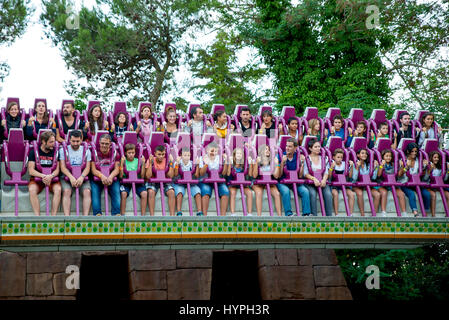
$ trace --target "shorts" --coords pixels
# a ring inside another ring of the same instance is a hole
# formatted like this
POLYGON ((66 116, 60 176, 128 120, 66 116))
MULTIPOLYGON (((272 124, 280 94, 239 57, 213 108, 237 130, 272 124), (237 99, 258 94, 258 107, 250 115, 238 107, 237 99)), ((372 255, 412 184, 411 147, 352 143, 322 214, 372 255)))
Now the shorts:
MULTIPOLYGON (((342 186, 330 186, 331 190, 343 191, 342 190, 342 186)), ((352 190, 352 186, 345 186, 345 189, 348 190, 352 190)))
MULTIPOLYGON (((181 184, 175 184, 177 183, 173 184, 175 193, 175 197, 176 196, 180 193, 181 193, 183 197, 187 188, 187 185, 181 184)), ((191 196, 194 197, 198 194, 202 195, 201 194, 201 190, 197 184, 193 185, 191 184, 190 186, 191 196)))
MULTIPOLYGON (((38 186, 38 190, 37 194, 39 194, 45 188, 45 184, 41 181, 35 181, 34 177, 30 177, 30 181, 28 185, 29 188, 32 185, 36 185, 38 186)), ((49 191, 53 193, 53 189, 55 185, 60 185, 60 182, 58 181, 54 182, 52 182, 49 187, 49 191)))
POLYGON ((378 190, 381 188, 383 188, 387 190, 387 191, 391 191, 391 189, 392 191, 391 186, 377 186, 373 187, 373 189, 378 190))
MULTIPOLYGON (((145 183, 145 187, 147 190, 150 189, 155 191, 156 194, 159 191, 160 187, 160 183, 147 183, 149 182, 145 183)), ((174 189, 173 183, 164 183, 164 192, 166 195, 168 191, 174 189)))
MULTIPOLYGON (((202 183, 201 181, 198 185, 201 190, 201 195, 204 196, 208 195, 209 197, 212 195, 212 191, 214 187, 214 184, 202 183)), ((223 196, 229 196, 229 190, 225 183, 218 183, 218 193, 220 197, 223 196)))
MULTIPOLYGON (((70 190, 76 189, 74 188, 73 188, 70 182, 71 181, 66 181, 64 177, 60 177, 60 180, 63 192, 65 190, 71 189, 70 190)), ((85 180, 82 185, 79 189, 82 191, 89 189, 90 191, 91 187, 90 184, 88 180, 85 180)))
MULTIPOLYGON (((126 192, 128 196, 132 190, 132 184, 120 184, 120 193, 125 192, 126 192)), ((136 194, 138 194, 140 198, 142 192, 145 191, 146 191, 146 185, 144 184, 136 184, 136 194)))

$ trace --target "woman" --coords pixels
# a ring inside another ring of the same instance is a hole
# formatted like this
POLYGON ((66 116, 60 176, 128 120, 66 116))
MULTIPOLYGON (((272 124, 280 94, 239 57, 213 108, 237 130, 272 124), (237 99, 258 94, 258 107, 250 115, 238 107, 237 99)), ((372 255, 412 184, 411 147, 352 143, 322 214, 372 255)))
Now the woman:
POLYGON ((34 116, 30 116, 30 117, 25 128, 25 134, 28 140, 35 140, 37 137, 34 136, 34 130, 38 136, 40 129, 47 129, 52 127, 54 120, 49 118, 49 113, 46 105, 44 101, 36 101, 34 108, 34 116))
POLYGON ((425 140, 428 139, 435 139, 439 140, 439 144, 441 145, 443 136, 442 133, 442 128, 438 126, 438 130, 434 130, 436 125, 434 119, 434 114, 430 112, 427 112, 422 115, 420 122, 422 127, 418 134, 418 145, 420 149, 423 145, 425 140))
POLYGON ((105 120, 104 119, 104 114, 99 104, 96 104, 91 107, 88 112, 88 120, 85 124, 85 128, 84 128, 90 136, 94 137, 97 131, 105 130, 109 130, 109 126, 107 121, 105 120))
POLYGON ((1 125, 0 129, 1 131, 1 135, 3 135, 4 139, 8 139, 8 134, 10 129, 13 128, 24 128, 26 125, 25 119, 21 121, 21 118, 19 112, 19 107, 17 103, 18 102, 10 102, 7 107, 7 111, 6 118, 1 121, 1 125), (8 131, 7 132, 5 137, 5 127, 6 126, 8 131))

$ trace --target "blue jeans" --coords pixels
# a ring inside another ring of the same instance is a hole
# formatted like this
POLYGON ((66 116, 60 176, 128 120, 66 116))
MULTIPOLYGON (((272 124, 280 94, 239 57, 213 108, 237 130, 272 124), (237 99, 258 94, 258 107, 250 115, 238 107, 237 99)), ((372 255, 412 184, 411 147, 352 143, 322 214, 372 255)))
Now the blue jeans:
MULTIPOLYGON (((176 196, 180 193, 181 193, 183 197, 187 188, 187 185, 179 184, 174 183, 173 186, 174 186, 175 196, 176 196)), ((199 193, 201 197, 201 190, 198 185, 193 185, 191 184, 190 186, 191 196, 194 197, 199 193)))
MULTIPOLYGON (((417 211, 417 205, 416 201, 415 190, 414 190, 410 188, 401 186, 401 189, 407 197, 408 198, 410 207, 412 211, 417 211)), ((430 199, 429 200, 429 209, 430 207, 430 199)), ((430 198, 430 194, 429 193, 429 198, 430 198)), ((428 192, 427 193, 428 195, 428 192)))
MULTIPOLYGON (((208 195, 210 198, 212 194, 212 190, 214 187, 214 185, 200 182, 198 185, 201 191, 201 195, 203 196, 208 195)), ((218 191, 219 197, 225 196, 229 196, 229 190, 225 183, 218 183, 218 191)))
MULTIPOLYGON (((287 185, 279 183, 276 185, 281 195, 282 202, 286 216, 292 215, 291 200, 291 196, 290 191, 293 187, 293 185, 287 185)), ((308 189, 303 185, 297 184, 297 190, 298 194, 301 198, 302 207, 303 215, 307 215, 311 213, 310 198, 310 194, 308 189)))
MULTIPOLYGON (((92 205, 93 215, 102 214, 101 207, 102 200, 101 199, 101 192, 104 186, 101 182, 96 182, 91 179, 90 181, 91 185, 91 189, 92 205)), ((115 215, 120 214, 120 184, 118 180, 117 180, 112 183, 112 185, 108 187, 108 192, 111 198, 112 210, 110 215, 115 215)))
MULTIPOLYGON (((322 189, 324 203, 326 214, 326 216, 332 216, 332 209, 333 199, 331 190, 328 184, 322 189)), ((317 188, 313 185, 306 185, 307 189, 308 189, 310 194, 311 208, 312 215, 317 216, 317 200, 318 192, 317 188)))
POLYGON ((424 207, 426 211, 429 211, 431 206, 431 198, 430 194, 428 190, 424 188, 421 189, 421 195, 422 193, 424 207))

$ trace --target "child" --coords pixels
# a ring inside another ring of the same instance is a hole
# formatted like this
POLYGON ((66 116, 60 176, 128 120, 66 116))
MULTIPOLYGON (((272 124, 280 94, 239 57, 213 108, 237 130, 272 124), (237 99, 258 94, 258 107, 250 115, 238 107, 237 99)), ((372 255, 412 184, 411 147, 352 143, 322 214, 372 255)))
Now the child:
POLYGON ((354 130, 351 129, 353 128, 348 128, 349 137, 348 138, 346 143, 346 147, 351 147, 351 144, 354 137, 361 137, 366 138, 367 125, 366 124, 364 121, 358 121, 356 125, 356 129, 354 130))
MULTIPOLYGON (((142 105, 139 113, 140 117, 140 121, 137 122, 136 134, 140 134, 144 137, 149 138, 153 129, 153 125, 152 124, 153 120, 153 116, 151 108, 149 105, 142 105)), ((159 127, 159 123, 157 120, 155 123, 155 128, 159 127)))
POLYGON ((299 126, 297 118, 293 117, 290 117, 287 122, 287 128, 288 130, 285 134, 284 131, 281 126, 280 133, 282 135, 289 135, 297 141, 299 145, 300 140, 300 136, 298 128, 299 126))
POLYGON ((329 129, 328 128, 326 140, 324 144, 324 146, 327 142, 327 138, 330 136, 340 136, 343 142, 345 138, 345 132, 343 126, 344 120, 342 116, 340 115, 335 115, 332 122, 333 126, 329 129))
MULTIPOLYGON (((430 176, 442 176, 442 161, 440 153, 437 151, 432 151, 429 155, 430 162, 422 161, 426 164, 425 174, 422 181, 430 182, 430 176)), ((423 199, 425 199, 425 190, 430 194, 430 201, 431 199, 430 208, 432 217, 435 217, 436 199, 436 190, 431 188, 422 188, 423 199)), ((429 211, 429 205, 425 202, 425 209, 429 211)), ((446 172, 446 177, 448 174, 446 172)))
MULTIPOLYGON (((317 119, 310 119, 308 123, 309 129, 308 127, 307 134, 308 135, 315 136, 320 142, 322 141, 321 138, 321 128, 320 121, 317 119)), ((327 136, 328 132, 326 131, 325 130, 325 135, 327 139, 327 136)))
POLYGON ((84 130, 93 137, 97 131, 104 130, 109 130, 109 126, 107 121, 105 120, 104 119, 104 114, 100 105, 96 104, 91 107, 88 111, 88 120, 85 124, 84 130))
MULTIPOLYGON (((191 155, 190 149, 185 147, 181 151, 181 158, 178 157, 175 163, 174 172, 174 191, 176 198, 177 216, 182 216, 182 202, 187 186, 175 182, 182 177, 179 172, 180 170, 184 172, 190 171, 194 172, 193 167, 193 163, 190 159, 191 155)), ((195 200, 197 208, 197 216, 203 215, 202 211, 201 202, 201 191, 198 185, 192 185, 191 183, 190 187, 191 195, 195 200)))
MULTIPOLYGON (((218 146, 216 142, 212 142, 207 145, 206 150, 206 155, 200 158, 199 164, 196 169, 196 177, 198 177, 200 182, 199 186, 201 190, 202 200, 202 206, 203 212, 196 215, 200 216, 205 215, 207 216, 207 213, 209 205, 209 200, 212 194, 213 184, 204 183, 201 181, 207 178, 207 169, 212 170, 219 170, 220 162, 221 160, 218 154, 218 146)), ((225 183, 218 183, 218 192, 220 199, 220 212, 222 216, 226 215, 227 207, 228 206, 229 190, 225 183)), ((222 174, 228 173, 228 166, 226 154, 223 154, 223 160, 225 164, 222 170, 222 174)))
MULTIPOLYGON (((394 169, 393 157, 393 153, 390 149, 386 149, 381 152, 382 161, 380 165, 377 170, 377 178, 378 182, 383 182, 383 173, 388 174, 395 174, 394 169)), ((378 190, 380 193, 381 216, 386 217, 386 213, 387 199, 388 191, 391 191, 391 186, 385 187, 374 187, 374 189, 378 190)), ((397 195, 402 212, 406 211, 405 210, 405 201, 404 194, 401 189, 397 188, 397 195)), ((375 208, 378 210, 378 207, 375 208)))
MULTIPOLYGON (((148 180, 152 177, 153 173, 153 164, 154 166, 154 170, 161 171, 165 172, 167 167, 166 154, 166 149, 164 145, 160 145, 155 148, 154 155, 150 155, 145 166, 146 168, 146 179, 148 180)), ((150 213, 151 216, 154 216, 155 202, 155 198, 156 194, 160 187, 160 183, 148 183, 146 187, 148 191, 148 201, 150 213)), ((168 204, 169 208, 170 216, 174 216, 175 212, 175 196, 174 187, 172 183, 164 183, 164 192, 168 197, 168 204)), ((167 178, 173 178, 174 174, 173 158, 170 154, 169 161, 169 169, 166 175, 167 178)))
MULTIPOLYGON (((258 150, 258 155, 255 164, 253 168, 253 178, 256 179, 261 175, 269 175, 273 176, 275 169, 275 167, 272 168, 271 163, 272 158, 270 148, 268 145, 261 145, 258 150)), ((256 194, 256 205, 257 215, 261 217, 263 191, 266 186, 254 184, 253 188, 256 194)), ((276 185, 270 185, 270 191, 271 195, 274 199, 275 206, 278 216, 281 216, 281 202, 280 193, 276 185)), ((279 161, 276 156, 274 161, 276 166, 279 166, 279 161)))
MULTIPOLYGON (((228 133, 227 131, 228 125, 227 120, 227 116, 224 110, 218 110, 213 116, 215 122, 213 128, 215 134, 220 138, 226 138, 228 133)), ((234 125, 230 123, 230 132, 231 134, 234 129, 234 125)))
MULTIPOLYGON (((344 160, 343 162, 344 153, 343 149, 338 148, 333 151, 333 160, 328 169, 329 181, 332 181, 333 174, 345 174, 345 170, 346 164, 344 160)), ((336 216, 338 216, 338 208, 339 204, 338 197, 338 192, 342 188, 339 186, 331 186, 331 191, 332 191, 334 211, 336 216)), ((346 190, 348 198, 350 212, 352 215, 355 201, 354 192, 348 186, 346 190)), ((350 166, 352 163, 352 161, 349 161, 350 166)))
MULTIPOLYGON (((119 112, 116 116, 114 120, 114 122, 111 126, 111 130, 110 131, 113 137, 115 133, 116 138, 121 138, 128 129, 129 120, 128 115, 126 112, 119 112)), ((130 130, 133 130, 133 127, 131 126, 130 130)))
POLYGON ((374 148, 376 140, 379 138, 389 138, 388 129, 389 129, 388 124, 389 123, 383 122, 379 125, 377 137, 371 129, 371 137, 370 142, 368 146, 370 148, 374 148))
POLYGON ((417 136, 418 144, 419 148, 421 148, 424 143, 425 139, 435 139, 439 140, 439 144, 441 145, 443 137, 442 133, 442 129, 440 126, 436 132, 435 128, 436 124, 435 125, 434 117, 433 113, 429 112, 425 112, 422 116, 420 120, 421 126, 422 124, 422 128, 418 133, 418 138, 417 136))
MULTIPOLYGON (((136 145, 129 143, 125 145, 125 154, 126 158, 122 157, 120 165, 119 179, 127 178, 124 172, 125 167, 127 171, 138 171, 138 160, 139 159, 135 158, 136 152, 136 145)), ((136 184, 136 192, 141 199, 141 215, 144 216, 146 211, 147 201, 147 193, 146 188, 144 183, 142 184, 136 184)), ((126 209, 126 200, 130 192, 131 188, 131 184, 121 184, 120 187, 121 197, 120 214, 124 216, 126 209)), ((145 159, 142 155, 141 162, 141 166, 140 177, 145 177, 145 159)))
MULTIPOLYGON (((356 153, 358 159, 356 164, 353 164, 349 170, 349 177, 353 183, 357 183, 359 175, 366 175, 370 173, 370 168, 367 149, 361 148, 356 153)), ((354 191, 357 196, 357 200, 361 216, 365 216, 364 210, 364 206, 363 189, 360 187, 354 187, 354 191)), ((374 202, 374 208, 377 208, 379 206, 380 196, 380 192, 374 189, 371 189, 374 202)), ((377 171, 373 169, 373 174, 371 178, 374 181, 377 177, 377 171)), ((374 161, 374 167, 377 167, 378 163, 377 161, 374 161)))
MULTIPOLYGON (((240 173, 244 171, 245 165, 245 161, 244 150, 241 148, 235 148, 233 151, 231 161, 230 160, 231 166, 229 166, 230 171, 226 173, 228 173, 229 181, 232 180, 232 176, 231 169, 235 170, 236 173, 240 173)), ((236 185, 232 186, 229 186, 230 196, 230 204, 231 216, 235 216, 235 200, 237 191, 240 191, 240 188, 236 185)), ((247 203, 247 215, 252 217, 252 212, 253 194, 249 186, 244 187, 244 191, 247 203)), ((248 157, 249 171, 247 172, 252 173, 255 164, 252 163, 251 157, 248 157)), ((245 178, 245 180, 250 180, 250 175, 248 174, 245 178)))

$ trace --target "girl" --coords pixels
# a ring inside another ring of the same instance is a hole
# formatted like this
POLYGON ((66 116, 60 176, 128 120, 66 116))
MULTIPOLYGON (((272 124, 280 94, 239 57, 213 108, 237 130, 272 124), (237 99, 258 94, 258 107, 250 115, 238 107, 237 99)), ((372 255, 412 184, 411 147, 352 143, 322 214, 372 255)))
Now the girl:
MULTIPOLYGON (((404 184, 408 182, 408 178, 407 171, 411 174, 418 174, 419 172, 418 146, 416 143, 411 143, 407 145, 406 154, 406 161, 405 165, 401 159, 400 162, 400 167, 398 175, 398 182, 404 184)), ((409 204, 412 210, 414 217, 418 217, 418 213, 417 208, 415 192, 412 188, 404 186, 399 187, 405 194, 409 200, 409 204)), ((424 203, 430 203, 430 194, 426 191, 422 192, 423 198, 424 203)), ((403 216, 408 216, 404 209, 403 216)))
MULTIPOLYGON (((129 122, 128 113, 124 112, 118 112, 114 120, 114 122, 111 126, 111 133, 113 137, 115 133, 115 137, 119 138, 123 137, 124 133, 128 130, 129 122)), ((131 125, 130 130, 131 130, 135 129, 131 125)))
POLYGON ((48 110, 46 105, 44 101, 37 101, 34 107, 34 116, 31 115, 25 128, 25 134, 29 140, 35 140, 34 133, 34 128, 38 135, 40 129, 44 129, 51 128, 54 122, 54 119, 50 119, 48 110))
POLYGON ((109 130, 109 126, 107 121, 105 120, 104 119, 104 114, 100 105, 96 104, 91 107, 88 111, 88 120, 85 124, 85 128, 84 126, 85 131, 93 137, 97 131, 104 130, 109 130))
POLYGON ((161 130, 162 131, 164 132, 164 141, 170 145, 174 145, 175 143, 178 132, 178 128, 176 123, 177 117, 175 109, 172 107, 168 107, 166 111, 167 122, 163 122, 161 130))
MULTIPOLYGON (((430 176, 442 176, 442 161, 440 153, 437 151, 432 151, 429 155, 430 162, 425 161, 426 165, 425 174, 422 181, 430 182, 430 176)), ((425 188, 427 189, 422 188, 423 200, 425 196, 425 191, 429 192, 431 203, 430 201, 430 208, 432 216, 435 217, 436 197, 436 190, 431 188, 425 188)), ((425 209, 428 210, 429 206, 425 204, 425 209)), ((446 172, 446 177, 448 174, 446 172)))
POLYGON ((310 194, 311 208, 311 214, 317 217, 317 205, 316 207, 318 188, 322 188, 323 193, 326 216, 332 216, 332 193, 329 186, 326 183, 328 179, 328 172, 324 163, 322 163, 321 152, 321 144, 317 139, 313 138, 308 143, 308 147, 309 153, 308 158, 310 162, 310 169, 306 162, 304 166, 304 177, 309 180, 313 181, 314 185, 306 185, 307 189, 308 189, 310 194), (321 181, 312 175, 311 172, 320 172, 324 173, 321 181))
MULTIPOLYGON (((140 121, 137 122, 136 134, 140 134, 145 138, 149 138, 153 129, 153 117, 154 117, 150 106, 148 105, 142 105, 139 113, 140 117, 140 121)), ((159 123, 157 120, 155 123, 155 128, 159 127, 159 123)))
MULTIPOLYGON (((369 175, 370 171, 370 166, 368 158, 368 154, 367 149, 361 148, 356 153, 358 159, 356 164, 352 164, 349 170, 349 177, 353 183, 357 183, 359 175, 369 175)), ((357 196, 357 200, 361 216, 365 216, 364 207, 363 189, 360 187, 354 187, 354 191, 357 196)), ((380 199, 380 192, 372 188, 371 190, 374 202, 374 208, 378 208, 380 199)), ((372 180, 376 180, 377 176, 377 171, 373 170, 372 180)), ((374 163, 374 167, 377 167, 378 163, 375 159, 374 163)))
MULTIPOLYGON (((25 120, 20 121, 22 120, 21 119, 19 115, 19 107, 17 103, 18 102, 10 102, 7 107, 7 111, 6 118, 1 121, 1 134, 4 135, 5 126, 7 126, 8 132, 9 133, 10 128, 21 128, 25 127, 26 123, 25 120)), ((3 139, 8 139, 8 134, 5 138, 3 139)))
MULTIPOLYGON (((344 155, 344 150, 339 148, 334 150, 333 155, 333 160, 328 170, 329 181, 332 181, 333 174, 345 174, 346 163, 343 159, 344 155)), ((338 216, 338 209, 339 205, 338 196, 338 191, 342 189, 338 186, 331 186, 335 215, 338 216)), ((354 193, 349 186, 346 190, 349 204, 349 210, 352 215, 353 211, 355 200, 354 193)), ((349 161, 350 166, 352 163, 352 161, 349 161)))
MULTIPOLYGON (((244 171, 245 165, 245 161, 244 150, 241 148, 236 148, 233 150, 232 157, 230 163, 230 169, 228 173, 227 171, 229 181, 232 180, 232 174, 231 170, 235 170, 236 173, 240 173, 244 171)), ((230 196, 230 204, 231 216, 235 216, 235 200, 237 191, 241 191, 240 190, 239 186, 235 185, 233 186, 229 186, 230 196)), ((252 212, 253 194, 249 186, 244 187, 244 191, 247 203, 247 215, 252 217, 252 212)), ((255 165, 252 161, 251 157, 248 157, 249 170, 248 173, 249 173, 245 178, 246 180, 250 180, 250 178, 253 174, 253 169, 255 165)))
MULTIPOLYGON (((119 176, 120 179, 126 178, 124 171, 125 167, 129 171, 138 171, 138 158, 135 157, 136 153, 136 146, 130 143, 125 145, 125 156, 121 158, 119 176)), ((136 184, 136 192, 141 199, 141 215, 144 216, 146 211, 147 203, 147 193, 145 183, 140 184, 136 184)), ((120 184, 121 201, 120 210, 120 215, 125 215, 127 198, 131 190, 131 184, 120 184)), ((143 155, 141 158, 141 170, 139 175, 141 178, 145 177, 145 159, 143 155)))
POLYGON ((228 133, 228 129, 227 116, 224 110, 218 110, 213 116, 215 122, 213 128, 214 131, 219 138, 226 138, 228 134, 233 132, 234 126, 232 123, 230 126, 230 131, 232 131, 228 133))
POLYGON ((282 127, 280 127, 280 135, 288 135, 297 140, 297 141, 299 145, 300 140, 300 136, 298 128, 299 124, 298 123, 298 119, 294 117, 290 117, 287 122, 287 127, 288 131, 285 133, 282 127))
MULTIPOLYGON (((377 170, 377 181, 382 183, 383 179, 383 173, 388 174, 395 174, 394 169, 393 156, 393 152, 388 149, 384 149, 381 153, 382 160, 377 170)), ((384 187, 374 187, 374 189, 378 190, 380 193, 381 217, 386 217, 387 213, 386 212, 387 201, 388 191, 392 191, 390 186, 386 186, 384 187)), ((404 194, 400 188, 396 188, 397 195, 399 202, 400 207, 402 212, 406 211, 405 210, 405 199, 404 194)), ((379 207, 376 207, 377 212, 379 207)))
MULTIPOLYGON (((253 167, 253 178, 256 179, 261 175, 273 175, 276 168, 271 166, 271 160, 272 158, 270 148, 268 145, 261 145, 258 150, 258 156, 255 163, 253 167)), ((256 194, 256 205, 257 215, 261 217, 262 207, 262 202, 263 192, 266 185, 260 185, 254 184, 253 188, 256 194)), ((274 199, 276 211, 278 215, 281 216, 281 200, 279 191, 276 185, 270 185, 270 189, 271 195, 274 199)), ((274 161, 276 166, 279 166, 279 161, 276 156, 274 161)))
POLYGON ((438 130, 436 133, 435 127, 436 125, 434 121, 434 114, 429 112, 425 112, 427 113, 424 113, 420 120, 421 125, 422 127, 420 131, 418 129, 418 144, 419 148, 421 148, 426 138, 427 139, 438 139, 441 146, 443 136, 442 133, 442 128, 438 126, 438 130))
MULTIPOLYGON (((307 131, 307 135, 311 135, 316 137, 319 142, 321 142, 321 128, 320 121, 317 119, 310 119, 308 123, 308 127, 309 127, 307 131)), ((327 131, 325 131, 325 135, 327 138, 327 131)))

